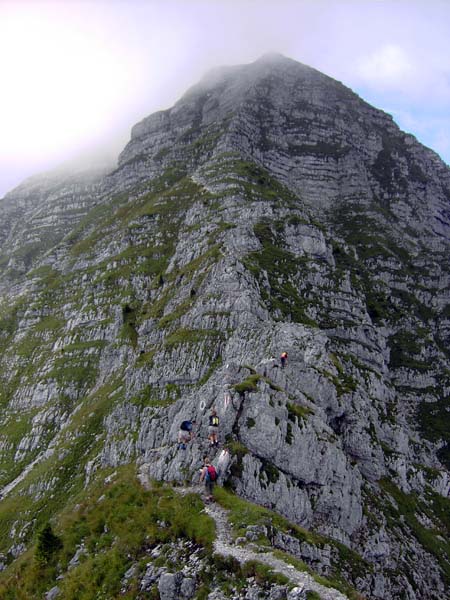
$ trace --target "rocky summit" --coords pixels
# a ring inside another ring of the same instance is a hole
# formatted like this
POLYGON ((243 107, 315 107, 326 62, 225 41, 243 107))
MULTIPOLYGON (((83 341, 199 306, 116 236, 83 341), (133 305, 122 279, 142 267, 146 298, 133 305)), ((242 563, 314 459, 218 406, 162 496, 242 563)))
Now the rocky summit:
POLYGON ((450 168, 432 151, 398 128, 389 115, 367 104, 344 85, 311 68, 279 55, 266 55, 252 64, 214 69, 172 106, 136 124, 114 170, 32 178, 5 196, 0 205, 0 488, 0 598, 11 599, 308 599, 444 600, 450 596, 450 168), (198 476, 206 454, 221 471, 212 503, 207 503, 198 476), (213 408, 219 417, 218 447, 209 445, 209 419, 213 408), (182 420, 194 421, 192 439, 179 448, 178 433, 182 420))

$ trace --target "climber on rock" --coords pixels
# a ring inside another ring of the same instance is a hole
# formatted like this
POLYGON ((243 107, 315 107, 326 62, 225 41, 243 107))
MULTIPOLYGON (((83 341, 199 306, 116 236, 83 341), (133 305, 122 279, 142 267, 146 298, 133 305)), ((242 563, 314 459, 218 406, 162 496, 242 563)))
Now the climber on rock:
POLYGON ((287 363, 288 355, 288 353, 284 351, 283 353, 282 351, 280 358, 281 368, 284 369, 287 363))
POLYGON ((205 482, 206 496, 206 500, 211 501, 213 500, 213 489, 215 485, 217 478, 217 471, 215 467, 211 463, 208 456, 204 456, 204 465, 201 470, 200 475, 200 482, 205 482))
POLYGON ((218 442, 218 436, 219 418, 217 415, 217 411, 213 408, 209 417, 208 436, 210 443, 211 447, 218 447, 219 443, 218 442))
POLYGON ((186 443, 192 440, 194 435, 193 432, 193 427, 196 422, 195 420, 189 421, 191 420, 186 420, 181 423, 179 432, 178 433, 178 449, 186 449, 186 443))

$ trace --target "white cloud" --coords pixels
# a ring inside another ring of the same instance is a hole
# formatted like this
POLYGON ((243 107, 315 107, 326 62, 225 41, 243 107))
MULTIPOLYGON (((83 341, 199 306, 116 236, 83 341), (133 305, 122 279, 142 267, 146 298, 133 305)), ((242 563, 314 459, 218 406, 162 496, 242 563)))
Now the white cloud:
POLYGON ((450 65, 447 59, 439 52, 432 53, 429 48, 418 45, 414 48, 387 43, 360 57, 353 74, 349 74, 349 79, 357 86, 363 86, 380 94, 391 94, 400 99, 403 104, 439 108, 448 110, 448 105, 450 101, 450 65))
POLYGON ((372 53, 361 58, 358 62, 356 69, 357 74, 368 84, 392 88, 397 88, 405 84, 410 85, 410 82, 417 77, 417 69, 404 49, 397 45, 391 44, 385 44, 372 53))

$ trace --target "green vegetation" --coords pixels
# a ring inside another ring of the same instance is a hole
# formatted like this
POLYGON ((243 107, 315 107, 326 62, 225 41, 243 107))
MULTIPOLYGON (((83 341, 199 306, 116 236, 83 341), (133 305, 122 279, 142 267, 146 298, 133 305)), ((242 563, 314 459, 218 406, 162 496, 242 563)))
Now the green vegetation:
POLYGON ((450 469, 450 396, 441 396, 434 402, 423 401, 419 404, 417 416, 421 432, 425 438, 434 442, 442 441, 443 445, 438 452, 438 457, 447 468, 450 469))
POLYGON ((226 445, 231 455, 237 459, 232 464, 230 471, 232 476, 240 478, 243 472, 243 458, 250 451, 242 443, 236 440, 227 440, 226 445))
POLYGON ((277 232, 273 230, 272 225, 268 220, 264 220, 255 225, 254 232, 262 246, 262 250, 249 253, 245 262, 246 266, 259 282, 261 295, 270 311, 276 315, 313 326, 318 324, 308 316, 307 311, 309 301, 299 294, 297 279, 298 271, 306 269, 308 261, 297 257, 288 251, 283 249, 283 241, 277 232), (265 277, 267 279, 270 287, 268 291, 265 277))
POLYGON ((250 393, 258 391, 258 383, 262 378, 262 376, 258 374, 253 374, 248 376, 245 380, 237 384, 233 385, 233 389, 241 395, 243 395, 247 392, 250 393))
POLYGON ((213 374, 220 366, 222 363, 222 358, 219 354, 210 364, 207 371, 206 372, 198 382, 198 386, 200 387, 204 385, 213 374))
POLYGON ((157 348, 152 348, 151 350, 143 351, 140 353, 135 363, 136 367, 141 368, 147 366, 147 367, 151 367, 153 363, 153 359, 157 351, 157 348))
POLYGON ((49 522, 47 524, 38 532, 35 551, 35 557, 37 562, 42 565, 49 564, 56 554, 62 547, 61 539, 55 535, 49 522))
MULTIPOLYGON (((372 172, 375 177, 386 190, 393 195, 399 190, 405 192, 408 188, 408 181, 404 175, 400 170, 398 160, 394 158, 394 154, 408 159, 408 163, 417 164, 412 159, 407 149, 403 136, 393 137, 392 134, 387 134, 384 130, 380 130, 382 141, 382 147, 372 167, 372 172)), ((418 166, 413 173, 417 173, 420 169, 418 166)))
POLYGON ((24 301, 20 301, 12 306, 8 306, 4 303, 0 308, 0 349, 6 349, 11 337, 17 328, 18 322, 24 308, 24 301))
MULTIPOLYGON (((118 597, 123 576, 131 564, 148 560, 147 549, 158 543, 166 543, 184 538, 189 539, 202 546, 210 554, 215 536, 214 522, 203 513, 203 504, 198 496, 191 494, 185 495, 182 503, 175 491, 162 485, 146 492, 135 478, 133 467, 128 466, 119 468, 111 478, 112 482, 106 483, 105 472, 97 474, 95 482, 77 495, 55 520, 53 527, 47 524, 37 536, 35 545, 24 555, 0 575, 0 598, 7 600, 41 600, 43 593, 54 585, 57 573, 61 571, 66 575, 58 584, 65 600, 94 600, 100 597, 118 597), (78 565, 68 570, 69 562, 81 544, 85 550, 78 565)), ((136 578, 130 582, 131 590, 124 598, 133 598, 138 591, 136 578)))
MULTIPOLYGON (((2 440, 5 445, 1 454, 0 473, 0 486, 6 484, 19 475, 23 468, 23 460, 17 460, 15 456, 18 445, 22 440, 31 430, 31 421, 36 411, 34 410, 27 413, 22 413, 18 415, 10 415, 3 423, 1 431, 1 436, 2 440)), ((31 455, 29 453, 28 461, 31 455)))
POLYGON ((136 309, 132 307, 131 308, 128 304, 122 307, 122 316, 123 324, 121 334, 122 337, 129 340, 133 348, 137 348, 138 335, 136 329, 136 309))
POLYGON ((165 345, 167 348, 171 348, 180 344, 196 344, 208 340, 216 340, 222 338, 222 332, 217 330, 195 329, 179 329, 168 336, 165 341, 165 345))
POLYGON ((286 427, 286 431, 285 442, 291 446, 294 438, 292 426, 290 422, 287 422, 286 427))
POLYGON ((118 384, 104 385, 83 402, 61 437, 57 452, 35 466, 24 482, 18 485, 14 492, 0 502, 0 552, 6 552, 10 544, 9 533, 14 522, 18 522, 17 528, 22 523, 33 520, 34 529, 39 531, 65 504, 68 497, 74 497, 83 490, 85 478, 85 464, 99 454, 103 444, 102 427, 104 417, 109 413, 118 384), (51 494, 41 494, 35 500, 29 492, 30 487, 39 486, 46 483, 50 483, 51 494), (19 519, 17 511, 17 495, 19 495, 21 509, 19 519))
POLYGON ((422 361, 415 359, 414 356, 420 353, 422 346, 416 333, 402 330, 389 337, 388 343, 390 348, 390 361, 389 363, 392 368, 398 368, 402 367, 422 371, 428 370, 430 366, 422 361))
POLYGON ((287 403, 288 417, 290 421, 297 422, 298 425, 302 421, 306 421, 306 420, 310 414, 314 414, 312 410, 308 407, 302 406, 297 404, 287 403))
MULTIPOLYGON (((290 581, 283 575, 272 571, 269 566, 252 560, 247 562, 242 565, 232 557, 213 554, 213 562, 214 578, 220 586, 223 591, 231 596, 236 590, 241 591, 247 583, 249 578, 254 579, 263 592, 267 589, 269 585, 286 585, 290 581)), ((206 600, 206 596, 201 595, 197 592, 196 600, 201 598, 206 600)))
POLYGON ((62 319, 57 317, 53 315, 48 316, 44 317, 38 322, 34 328, 36 332, 55 331, 59 330, 63 327, 65 323, 62 319))
POLYGON ((334 386, 335 385, 338 396, 356 391, 357 387, 357 382, 351 375, 347 374, 338 358, 335 354, 331 353, 330 358, 333 364, 336 368, 338 372, 338 376, 335 376, 329 373, 325 373, 333 382, 334 386))
POLYGON ((169 383, 163 388, 161 388, 156 385, 146 385, 138 394, 138 395, 131 399, 130 402, 142 408, 145 407, 160 407, 160 408, 169 406, 181 397, 181 391, 178 385, 169 383))
POLYGON ((305 154, 314 156, 338 159, 349 153, 349 147, 344 146, 339 143, 333 143, 325 141, 318 141, 314 143, 292 144, 291 146, 292 150, 295 155, 305 154))
POLYGON ((448 517, 450 506, 450 500, 442 498, 438 500, 436 495, 432 495, 434 512, 415 494, 407 494, 400 490, 391 480, 383 479, 380 483, 382 490, 386 493, 382 507, 390 527, 402 527, 402 523, 408 528, 425 550, 435 557, 441 568, 446 584, 450 586, 450 521, 448 517), (426 515, 433 524, 428 528, 417 518, 420 513, 426 515))
POLYGON ((277 467, 272 463, 270 461, 261 459, 261 468, 259 476, 259 480, 263 488, 268 487, 266 482, 274 484, 279 480, 279 471, 277 467))
POLYGON ((285 391, 283 389, 274 383, 271 379, 256 372, 254 368, 248 365, 244 365, 251 373, 246 379, 239 383, 233 385, 233 389, 241 395, 244 395, 246 391, 250 393, 258 391, 258 383, 263 382, 269 385, 269 387, 274 391, 281 392, 285 391))
POLYGON ((157 152, 156 152, 154 156, 153 155, 154 160, 160 161, 161 160, 170 153, 170 148, 168 147, 163 147, 157 152))
POLYGON ((267 565, 253 561, 247 561, 242 567, 242 574, 245 579, 254 578, 257 584, 260 585, 266 583, 281 585, 285 585, 290 582, 287 577, 278 573, 274 573, 272 569, 267 565))
POLYGON ((422 323, 427 324, 429 320, 436 317, 431 307, 425 305, 415 291, 420 288, 421 270, 412 261, 411 247, 404 230, 388 207, 379 199, 375 198, 369 206, 347 203, 336 208, 333 218, 335 229, 345 242, 333 242, 333 254, 336 266, 334 274, 338 281, 348 272, 354 289, 365 295, 367 311, 375 324, 387 322, 394 324, 401 323, 403 319, 408 318, 408 328, 411 328, 411 317, 422 323), (407 290, 383 282, 374 271, 380 267, 387 272, 394 274, 400 272, 407 274, 409 278, 407 290))
POLYGON ((268 171, 256 163, 244 160, 236 153, 218 155, 216 164, 207 171, 208 176, 213 179, 218 183, 225 183, 242 191, 247 201, 262 201, 271 202, 277 205, 281 203, 291 208, 298 208, 299 199, 276 179, 270 175, 268 171))

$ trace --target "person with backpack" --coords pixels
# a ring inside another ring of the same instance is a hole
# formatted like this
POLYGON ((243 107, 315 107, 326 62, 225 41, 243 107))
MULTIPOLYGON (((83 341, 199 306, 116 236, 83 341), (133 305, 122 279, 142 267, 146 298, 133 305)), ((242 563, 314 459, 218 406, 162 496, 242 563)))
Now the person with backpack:
POLYGON ((209 417, 208 436, 210 443, 211 447, 218 447, 219 443, 218 442, 218 436, 219 418, 215 409, 212 409, 211 413, 209 417))
POLYGON ((284 369, 286 365, 288 357, 288 353, 284 351, 284 352, 281 353, 280 360, 281 364, 281 368, 284 369))
POLYGON ((213 500, 213 490, 218 476, 216 468, 211 463, 207 455, 204 458, 204 465, 201 471, 200 478, 200 482, 205 482, 206 496, 206 500, 211 501, 213 500))
POLYGON ((193 436, 193 427, 195 423, 195 420, 189 421, 191 420, 186 420, 181 423, 179 432, 178 433, 178 449, 186 449, 186 443, 192 440, 193 436))

